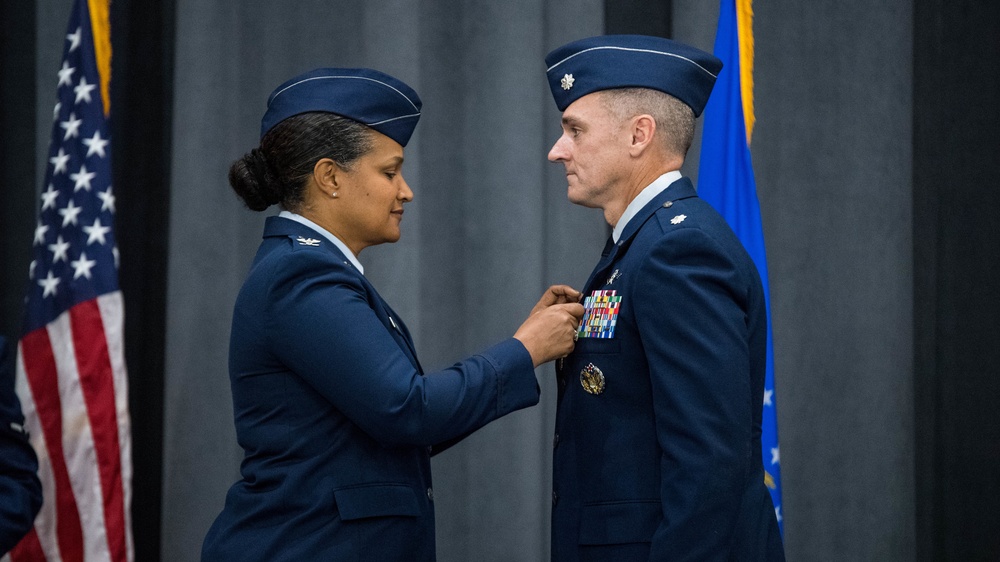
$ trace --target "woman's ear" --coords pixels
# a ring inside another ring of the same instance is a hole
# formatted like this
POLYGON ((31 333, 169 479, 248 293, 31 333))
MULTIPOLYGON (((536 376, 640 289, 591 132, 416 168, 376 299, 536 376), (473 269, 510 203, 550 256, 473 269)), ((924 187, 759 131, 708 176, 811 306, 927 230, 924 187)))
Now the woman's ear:
POLYGON ((338 166, 336 162, 329 158, 322 158, 315 163, 313 171, 313 178, 315 183, 323 193, 330 197, 336 197, 344 179, 344 170, 338 166))

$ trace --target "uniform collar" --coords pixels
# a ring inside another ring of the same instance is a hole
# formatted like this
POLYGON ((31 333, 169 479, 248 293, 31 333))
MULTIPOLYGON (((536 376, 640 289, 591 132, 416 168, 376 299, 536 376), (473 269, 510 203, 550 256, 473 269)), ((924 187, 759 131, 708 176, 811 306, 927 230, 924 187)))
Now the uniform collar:
POLYGON ((631 221, 649 202, 676 181, 682 178, 680 171, 670 171, 660 176, 638 194, 628 205, 613 230, 612 237, 615 243, 619 241, 625 229, 631 221))
POLYGON ((277 231, 276 223, 270 219, 278 218, 285 219, 296 222, 321 235, 332 243, 349 261, 363 276, 365 270, 356 257, 344 243, 331 233, 317 224, 302 216, 288 211, 282 211, 275 217, 268 218, 268 223, 265 228, 265 236, 276 234, 288 234, 288 232, 281 231, 277 231))
POLYGON ((670 206, 676 201, 697 196, 694 186, 688 178, 682 177, 671 185, 669 189, 664 189, 637 212, 623 231, 618 241, 614 244, 611 254, 613 258, 621 247, 628 245, 629 241, 658 209, 670 206))

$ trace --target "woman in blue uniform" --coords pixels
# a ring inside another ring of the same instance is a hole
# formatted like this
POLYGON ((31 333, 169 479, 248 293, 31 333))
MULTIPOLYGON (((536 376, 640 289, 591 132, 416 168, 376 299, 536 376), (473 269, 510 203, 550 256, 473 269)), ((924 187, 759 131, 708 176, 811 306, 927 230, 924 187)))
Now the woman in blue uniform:
POLYGON ((406 326, 367 280, 357 256, 365 247, 399 240, 403 208, 414 196, 401 175, 405 146, 419 118, 421 103, 415 91, 395 78, 373 70, 325 68, 294 77, 271 93, 262 123, 260 146, 232 164, 229 183, 249 208, 259 212, 277 203, 284 211, 266 221, 263 240, 236 302, 231 332, 230 373, 238 441, 245 451, 241 479, 228 491, 226 504, 205 538, 202 557, 206 561, 277 561, 328 560, 431 561, 435 559, 433 501, 429 459, 436 445, 449 444, 509 412, 536 404, 540 396, 533 367, 569 353, 582 309, 577 291, 561 285, 549 289, 513 336, 441 372, 423 373, 406 326))

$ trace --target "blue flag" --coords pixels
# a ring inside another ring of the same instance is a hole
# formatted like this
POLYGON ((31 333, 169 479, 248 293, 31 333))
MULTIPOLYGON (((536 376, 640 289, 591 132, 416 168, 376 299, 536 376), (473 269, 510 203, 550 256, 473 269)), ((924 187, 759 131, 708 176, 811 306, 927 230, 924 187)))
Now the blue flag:
POLYGON ((774 378, 774 364, 768 274, 761 217, 750 153, 750 141, 754 119, 752 89, 753 46, 751 0, 721 0, 718 27, 713 53, 725 63, 705 110, 698 187, 699 196, 715 207, 726 219, 744 245, 757 267, 763 284, 767 313, 766 377, 763 404, 762 433, 762 453, 766 484, 771 494, 779 527, 783 531, 779 447, 778 443, 774 378))

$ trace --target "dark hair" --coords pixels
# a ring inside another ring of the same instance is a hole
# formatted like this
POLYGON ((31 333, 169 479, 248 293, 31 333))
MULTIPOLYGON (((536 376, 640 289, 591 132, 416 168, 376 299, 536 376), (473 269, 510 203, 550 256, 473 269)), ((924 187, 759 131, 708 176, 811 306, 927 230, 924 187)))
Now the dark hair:
POLYGON ((359 158, 371 150, 373 142, 370 129, 356 121, 327 112, 310 112, 297 115, 284 120, 267 132, 261 140, 260 146, 233 162, 229 171, 229 181, 232 188, 250 210, 262 211, 276 203, 288 210, 297 211, 304 202, 306 181, 318 160, 328 157, 344 168, 349 168, 359 158))

